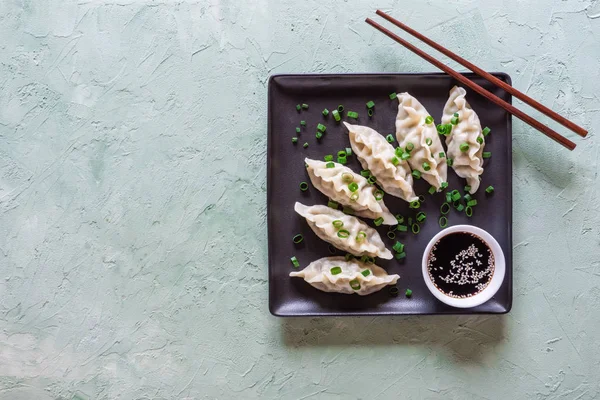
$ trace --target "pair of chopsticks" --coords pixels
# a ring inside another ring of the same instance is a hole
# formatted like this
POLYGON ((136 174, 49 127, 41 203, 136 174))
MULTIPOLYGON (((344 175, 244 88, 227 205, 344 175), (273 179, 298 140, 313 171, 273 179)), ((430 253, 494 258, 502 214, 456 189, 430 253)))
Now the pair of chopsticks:
MULTIPOLYGON (((458 81, 486 98, 562 145, 571 151, 577 146, 573 142, 558 133, 490 92, 439 61, 369 18, 365 21, 372 26, 454 78, 458 81)), ((570 121, 523 93, 440 45, 382 11, 376 10, 378 15, 462 65, 468 69, 526 103, 582 137, 587 137, 587 130, 570 121)))

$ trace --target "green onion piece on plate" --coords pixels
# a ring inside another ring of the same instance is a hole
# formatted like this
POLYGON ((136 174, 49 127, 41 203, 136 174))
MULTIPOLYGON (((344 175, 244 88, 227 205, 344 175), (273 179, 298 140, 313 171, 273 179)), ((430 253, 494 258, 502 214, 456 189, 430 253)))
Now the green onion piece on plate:
POLYGON ((353 202, 357 201, 359 198, 359 194, 358 192, 354 192, 350 197, 350 200, 353 202))
POLYGON ((303 145, 304 148, 308 148, 309 146, 309 145, 306 141, 303 145))
POLYGON ((366 103, 366 107, 369 109, 373 108, 375 105, 375 104, 372 100, 366 103))
POLYGON ((352 153, 352 149, 351 148, 347 148, 345 149, 346 155, 346 156, 350 156, 354 153, 352 153))
POLYGON ((327 116, 329 115, 329 111, 326 107, 322 112, 323 116, 327 116))
POLYGON ((298 234, 293 237, 293 242, 297 244, 301 243, 303 240, 303 236, 302 234, 298 234))
POLYGON ((448 223, 448 221, 447 217, 443 216, 442 215, 439 219, 439 225, 442 229, 443 228, 447 227, 448 223))
POLYGON ((333 168, 335 167, 335 163, 333 162, 327 162, 326 164, 326 168, 333 168))
POLYGON ((300 133, 301 131, 300 127, 296 127, 295 129, 296 133, 300 133))
POLYGON ((465 143, 460 144, 459 148, 461 152, 465 152, 469 150, 469 144, 465 142, 465 143))
POLYGON ((340 114, 341 113, 344 111, 344 106, 340 104, 340 106, 339 104, 337 110, 340 114))
POLYGON ((394 141, 395 140, 393 135, 392 134, 388 134, 386 137, 387 142, 389 143, 393 143, 394 141))
POLYGON ((316 131, 316 135, 315 135, 317 139, 321 139, 323 135, 323 133, 318 131, 317 133, 316 131))
POLYGON ((350 260, 354 259, 354 255, 350 254, 351 253, 346 253, 345 258, 346 261, 350 261, 350 260))
POLYGON ((420 179, 421 177, 421 173, 420 171, 415 169, 415 170, 412 171, 412 176, 416 179, 420 179))
POLYGON ((349 118, 358 119, 359 115, 357 112, 352 111, 348 111, 347 114, 347 115, 349 118))
POLYGON ((353 175, 351 173, 345 172, 342 175, 342 181, 345 183, 349 183, 353 182, 353 175))
POLYGON ((405 161, 409 159, 410 157, 410 153, 404 153, 401 155, 401 159, 405 161))
POLYGON ((432 139, 430 138, 426 138, 426 145, 431 146, 432 144, 432 139))
POLYGON ((429 194, 434 195, 432 194, 436 193, 437 189, 433 186, 429 186, 431 187, 428 189, 429 194))
POLYGON ((333 109, 332 114, 336 122, 339 122, 341 119, 341 117, 338 111, 339 110, 334 110, 333 109))
POLYGON ((471 217, 473 214, 473 210, 471 206, 467 206, 465 209, 465 212, 468 217, 471 217))
POLYGON ((444 152, 440 152, 439 154, 439 158, 445 158, 446 156, 444 152))
POLYGON ((488 127, 485 127, 482 131, 483 136, 487 136, 490 132, 492 130, 488 127))
POLYGON ((470 185, 466 185, 465 187, 464 185, 464 191, 466 192, 470 192, 471 188, 471 187, 470 185))
POLYGON ((399 252, 399 253, 404 251, 404 244, 400 242, 396 241, 392 248, 393 248, 394 251, 399 252))
POLYGON ((294 144, 298 142, 298 138, 296 137, 292 137, 292 143, 294 143, 294 144))
POLYGON ((372 109, 368 109, 367 113, 369 117, 372 117, 374 114, 374 109, 370 108, 372 109))
POLYGON ((414 148, 414 144, 412 142, 408 142, 406 145, 405 150, 406 152, 410 153, 414 148))
POLYGON ((392 100, 397 98, 397 96, 396 92, 391 93, 389 94, 389 98, 392 100))
POLYGON ((371 174, 370 170, 361 170, 360 175, 364 177, 368 178, 371 174))
POLYGON ((494 192, 494 187, 490 185, 491 186, 489 186, 485 189, 486 193, 490 194, 494 192))
POLYGON ((333 155, 329 154, 324 156, 324 161, 333 161, 333 155))
POLYGON ((383 225, 382 224, 384 220, 383 217, 380 217, 376 219, 375 218, 374 223, 377 226, 383 225))
POLYGON ((397 166, 400 162, 400 161, 395 155, 390 161, 393 165, 397 166))
POLYGON ((350 182, 348 185, 348 189, 352 192, 356 192, 358 189, 358 184, 355 182, 350 182))
POLYGON ((491 158, 492 153, 490 152, 483 152, 482 155, 483 158, 486 159, 491 158))
POLYGON ((340 228, 344 226, 343 221, 339 220, 336 220, 332 221, 332 223, 335 228, 340 228))
POLYGON ((415 209, 421 208, 420 207, 421 205, 419 200, 413 200, 415 201, 411 201, 409 207, 415 209))
POLYGON ((294 267, 298 268, 300 265, 296 257, 294 256, 293 255, 290 259, 294 267))
POLYGON ((453 164, 453 159, 449 158, 447 158, 447 164, 448 166, 452 166, 453 164))
POLYGON ((364 269, 366 270, 361 271, 361 274, 365 277, 369 276, 371 273, 372 272, 368 269, 364 269))
POLYGON ((350 287, 354 290, 360 290, 361 286, 359 281, 356 279, 349 281, 350 287))
POLYGON ((420 223, 425 221, 426 219, 426 213, 421 211, 416 216, 417 221, 420 222, 420 223))
POLYGON ((342 271, 341 267, 337 266, 334 267, 329 270, 332 275, 336 275, 342 273, 342 271))
POLYGON ((341 238, 348 238, 350 234, 349 230, 341 229, 337 232, 337 236, 341 238))
POLYGON ((448 186, 448 182, 446 181, 444 182, 442 182, 440 186, 442 190, 443 189, 446 189, 448 186))
POLYGON ((403 225, 399 224, 398 226, 397 224, 396 230, 400 232, 407 232, 408 228, 406 225, 403 225))
POLYGON ((392 239, 392 240, 396 238, 396 236, 394 232, 392 231, 388 231, 387 234, 388 238, 392 239))
POLYGON ((345 206, 344 206, 342 210, 343 213, 349 215, 354 215, 354 211, 351 207, 345 206))
POLYGON ((326 129, 326 126, 320 123, 318 123, 317 128, 317 130, 323 133, 325 133, 326 129))
POLYGON ((363 231, 359 231, 355 239, 357 242, 361 242, 362 241, 367 237, 367 234, 363 231))
POLYGON ((430 124, 434 122, 434 120, 432 116, 427 116, 425 119, 425 124, 429 125, 430 124))
POLYGON ((376 190, 374 193, 374 196, 377 201, 382 200, 384 196, 384 192, 380 190, 376 190))
POLYGON ((375 176, 371 175, 367 178, 367 182, 372 185, 373 184, 377 181, 377 178, 375 176))
POLYGON ((337 158, 337 162, 343 165, 347 164, 347 159, 344 155, 343 157, 338 156, 337 158))
POLYGON ((306 126, 306 121, 305 120, 301 120, 300 123, 302 126, 306 126))
POLYGON ((308 104, 304 103, 302 105, 303 110, 304 109, 308 109, 309 108, 308 104))
POLYGON ((406 289, 405 294, 406 297, 409 298, 411 297, 413 292, 412 291, 411 289, 406 289))
MULTIPOLYGON (((330 199, 328 201, 328 207, 332 208, 337 210, 338 208, 338 203, 330 199)), ((334 223, 336 222, 335 220, 334 223)), ((335 224, 334 225, 335 227, 335 224)))
POLYGON ((301 106, 302 105, 298 104, 296 106, 297 111, 300 112, 301 110, 301 106))
POLYGON ((441 206, 440 208, 440 212, 444 215, 447 215, 449 213, 450 209, 450 204, 448 202, 444 202, 441 206))
POLYGON ((476 206, 478 204, 477 200, 473 199, 467 202, 467 206, 470 207, 476 206))
POLYGON ((482 136, 478 136, 480 137, 477 137, 476 141, 480 144, 483 144, 484 141, 482 136))
POLYGON ((428 162, 423 162, 422 166, 424 171, 429 171, 431 168, 428 162))
POLYGON ((401 253, 396 253, 395 256, 396 259, 401 260, 399 259, 404 259, 406 257, 406 253, 404 252, 399 252, 401 253))
POLYGON ((300 183, 300 187, 301 191, 304 191, 308 190, 308 186, 309 187, 307 182, 304 181, 300 183))

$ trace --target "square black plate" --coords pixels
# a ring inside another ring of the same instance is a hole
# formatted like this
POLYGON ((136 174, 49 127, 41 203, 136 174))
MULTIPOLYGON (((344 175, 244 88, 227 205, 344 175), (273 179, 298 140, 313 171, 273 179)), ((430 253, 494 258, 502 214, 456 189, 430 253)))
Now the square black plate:
MULTIPOLYGON (((428 242, 440 229, 438 222, 440 204, 444 202, 444 194, 428 195, 429 185, 422 179, 415 183, 415 193, 424 195, 426 200, 421 209, 429 217, 418 235, 410 233, 398 235, 398 239, 406 245, 407 258, 402 261, 377 259, 376 263, 389 272, 401 275, 397 285, 401 292, 400 296, 392 298, 386 289, 368 296, 348 295, 321 292, 299 278, 291 278, 287 275, 294 269, 289 258, 295 255, 303 268, 313 261, 331 255, 327 244, 315 235, 302 217, 294 212, 294 202, 299 201, 307 205, 327 204, 328 199, 311 185, 304 164, 304 157, 322 160, 324 155, 331 154, 350 146, 346 129, 341 123, 335 123, 331 115, 324 117, 321 112, 325 108, 332 110, 342 103, 345 108, 343 120, 373 128, 383 135, 394 134, 398 101, 388 99, 391 92, 409 92, 421 102, 438 123, 450 90, 457 82, 447 74, 430 73, 426 74, 380 74, 276 75, 270 77, 268 91, 268 135, 267 178, 269 282, 269 310, 275 316, 310 316, 507 313, 512 305, 512 175, 511 149, 512 131, 510 114, 473 91, 467 89, 467 100, 480 118, 482 125, 491 127, 491 134, 487 137, 485 151, 492 151, 492 157, 485 161, 481 187, 474 197, 479 201, 471 218, 452 209, 449 215, 449 225, 470 224, 480 227, 493 235, 502 247, 506 260, 506 274, 503 284, 495 296, 483 305, 469 309, 452 308, 437 300, 428 290, 422 276, 421 257, 428 242), (315 138, 317 123, 327 125, 327 132, 320 141, 315 138), (373 118, 368 117, 365 103, 370 100, 376 102, 373 118), (292 236, 303 233, 304 240, 299 246, 292 243, 292 236), (346 111, 358 111, 359 121, 347 119, 346 111), (301 193, 299 185, 303 180, 309 183, 309 190, 301 193), (296 112, 298 103, 307 103, 310 109, 296 112), (489 185, 494 185, 495 193, 489 197, 484 190, 489 185), (413 290, 412 298, 406 299, 403 294, 406 287, 413 290), (298 135, 295 130, 303 119, 307 124, 298 135), (294 136, 298 136, 298 144, 291 143, 294 136), (306 142, 310 145, 305 149, 302 145, 306 142)), ((406 202, 388 195, 384 199, 392 214, 415 215, 406 202)), ((506 101, 511 102, 510 95, 474 74, 464 75, 506 101)), ((449 189, 462 189, 466 183, 448 167, 449 189)), ((376 227, 390 250, 394 242, 386 237, 388 226, 376 227)), ((348 166, 357 173, 362 169, 355 156, 350 156, 348 166)), ((510 76, 501 72, 492 74, 510 84, 510 76)), ((366 220, 373 227, 372 220, 366 220)))

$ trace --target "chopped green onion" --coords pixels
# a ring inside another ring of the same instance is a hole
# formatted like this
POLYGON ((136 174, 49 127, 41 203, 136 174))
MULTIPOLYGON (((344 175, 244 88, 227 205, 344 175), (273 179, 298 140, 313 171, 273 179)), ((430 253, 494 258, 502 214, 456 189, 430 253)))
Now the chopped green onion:
POLYGON ((341 229, 337 232, 337 236, 341 238, 348 238, 350 234, 349 230, 341 229))
POLYGON ((337 110, 340 114, 341 113, 344 111, 344 106, 340 104, 340 106, 339 104, 337 110))
POLYGON ((329 270, 332 275, 336 275, 342 273, 342 271, 341 267, 337 266, 334 267, 329 270))
POLYGON ((324 161, 332 161, 333 159, 333 155, 329 154, 324 156, 324 161))
POLYGON ((424 203, 425 201, 425 197, 423 195, 419 195, 418 198, 421 203, 424 203))
POLYGON ((426 145, 431 146, 432 144, 432 139, 430 138, 426 138, 426 145))
POLYGON ((359 193, 358 192, 354 192, 350 197, 350 200, 354 202, 358 200, 359 196, 359 193))
POLYGON ((399 225, 401 224, 397 225, 396 230, 402 232, 406 232, 408 228, 407 227, 406 225, 399 225))
POLYGON ((392 100, 397 98, 397 94, 394 92, 390 94, 389 93, 389 98, 392 100))
POLYGON ((303 110, 304 109, 308 109, 309 108, 308 104, 304 103, 302 105, 303 110))
POLYGON ((332 114, 336 122, 339 122, 341 119, 341 117, 338 111, 339 110, 334 110, 333 109, 332 114))
POLYGON ((412 142, 408 142, 406 145, 405 150, 406 152, 410 153, 414 148, 414 144, 412 142))
POLYGON ((478 204, 477 200, 473 199, 467 202, 467 206, 470 207, 476 206, 478 204))
POLYGON ((375 218, 374 223, 377 226, 383 225, 382 224, 384 221, 383 217, 380 217, 376 219, 375 218))
POLYGON ((471 190, 471 186, 467 185, 464 186, 464 191, 466 192, 470 192, 471 190))
POLYGON ((374 109, 368 109, 367 113, 369 117, 372 117, 374 114, 374 109))
POLYGON ((345 150, 341 150, 337 152, 337 156, 340 157, 346 157, 347 154, 345 150))
POLYGON ((425 221, 426 219, 426 213, 421 211, 422 212, 417 213, 416 218, 419 223, 421 223, 425 221))
POLYGON ((305 148, 309 147, 309 145, 306 141, 303 145, 304 149, 305 148))
POLYGON ((358 189, 358 184, 355 182, 350 182, 348 185, 348 189, 352 192, 356 192, 358 189))
POLYGON ((429 191, 428 189, 429 194, 433 195, 437 190, 435 187, 436 186, 430 186, 429 191))
POLYGON ((478 136, 480 137, 477 137, 476 141, 480 144, 483 144, 484 141, 482 136, 478 136))
POLYGON ((492 130, 488 127, 485 127, 482 131, 483 136, 487 136, 490 132, 492 130))
POLYGON ((402 148, 401 147, 397 147, 395 150, 395 154, 397 157, 401 157, 404 152, 402 148))
POLYGON ((392 247, 394 251, 400 253, 404 251, 404 244, 400 242, 397 241, 392 247))
POLYGON ((450 192, 447 192, 446 195, 446 202, 451 203, 452 201, 452 196, 450 192))
POLYGON ((463 198, 464 198, 464 200, 468 202, 469 201, 471 200, 471 195, 469 194, 465 194, 463 198))
POLYGON ((347 148, 345 149, 346 155, 346 156, 350 156, 354 153, 352 153, 352 149, 351 148, 347 148))
POLYGON ((343 157, 339 156, 337 158, 337 162, 343 165, 347 164, 347 159, 344 155, 343 157))
POLYGON ((359 231, 356 236, 355 240, 357 241, 355 242, 360 242, 364 240, 367 236, 366 232, 362 231, 359 231))
POLYGON ((300 133, 301 131, 300 127, 296 127, 295 129, 296 133, 300 133))
POLYGON ((456 201, 460 200, 461 196, 459 191, 455 189, 451 192, 452 200, 452 201, 456 201))
MULTIPOLYGON (((330 199, 328 201, 328 207, 332 208, 337 210, 339 204, 336 202, 330 199)), ((334 221, 334 225, 335 227, 335 222, 337 221, 334 221)), ((343 223, 342 224, 343 226, 343 223)))
POLYGON ((494 187, 490 185, 491 186, 489 186, 485 189, 486 193, 490 194, 494 192, 494 187))
POLYGON ((447 164, 448 166, 452 166, 453 164, 453 159, 449 158, 447 160, 447 164))
POLYGON ((315 135, 317 139, 321 139, 323 135, 323 133, 318 131, 317 133, 316 131, 316 135, 315 135))
POLYGON ((362 262, 368 265, 374 263, 374 258, 370 256, 366 255, 362 255, 364 256, 361 256, 361 262, 362 262))
POLYGON ((393 135, 392 134, 388 134, 386 137, 387 142, 389 143, 393 143, 394 141, 395 140, 393 135))
POLYGON ((420 207, 421 205, 419 200, 415 200, 411 202, 410 203, 409 207, 415 209, 421 208, 420 207))
POLYGON ((471 217, 473 214, 473 210, 471 206, 467 206, 465 209, 465 212, 468 217, 471 217))
POLYGON ((292 143, 294 143, 294 144, 298 142, 298 138, 296 137, 292 137, 292 143))
POLYGON ((372 272, 368 269, 364 269, 366 270, 361 271, 361 274, 365 277, 369 276, 371 273, 372 272))
POLYGON ((354 290, 360 290, 361 286, 359 281, 356 279, 349 281, 350 287, 354 290))
POLYGON ((395 239, 396 236, 394 232, 392 231, 388 231, 387 234, 388 238, 393 239, 391 240, 395 239))
POLYGON ((369 177, 371 174, 370 170, 362 170, 360 173, 361 176, 365 177, 369 177))
POLYGON ((335 163, 333 162, 329 162, 327 163, 326 164, 326 168, 333 168, 335 167, 335 163))
POLYGON ((340 228, 344 226, 343 221, 339 220, 334 220, 332 223, 335 228, 340 228))
POLYGON ((300 265, 296 257, 294 256, 293 255, 290 259, 294 267, 298 268, 300 265))
POLYGON ((459 113, 457 112, 456 111, 453 115, 453 117, 459 118, 457 117, 459 117, 459 113))
POLYGON ((410 153, 404 153, 401 155, 401 159, 405 161, 409 159, 410 157, 410 153))
POLYGON ((328 245, 328 250, 330 254, 335 254, 336 252, 336 248, 331 245, 328 245))
POLYGON ((463 204, 458 204, 457 208, 456 206, 457 211, 462 212, 465 208, 463 204))
POLYGON ((301 106, 302 105, 298 104, 296 106, 297 111, 300 112, 301 110, 301 106))
POLYGON ((301 243, 303 240, 303 236, 302 234, 298 234, 293 237, 293 242, 297 244, 301 243))
POLYGON ((305 120, 301 120, 300 123, 302 126, 306 126, 306 121, 305 120))
POLYGON ((404 258, 406 257, 406 253, 405 252, 395 253, 395 258, 399 260, 404 258))
POLYGON ((483 158, 486 159, 490 158, 492 154, 491 152, 483 152, 482 155, 483 158))
POLYGON ((329 112, 329 111, 326 107, 322 112, 323 116, 328 116, 329 112))
POLYGON ((446 189, 448 186, 448 182, 444 181, 446 182, 442 182, 440 186, 442 190, 443 189, 446 189))
POLYGON ((421 177, 421 173, 420 171, 415 169, 415 170, 412 171, 412 176, 416 179, 420 179, 421 177))
POLYGON ((395 156, 390 160, 393 165, 397 166, 400 162, 400 160, 395 156))
POLYGON ((412 290, 410 289, 406 289, 405 294, 406 297, 409 298, 412 296, 412 290))
POLYGON ((306 191, 308 188, 309 187, 307 182, 304 181, 300 183, 300 187, 301 191, 306 191))
POLYGON ((354 255, 350 254, 351 253, 346 253, 345 258, 346 261, 350 261, 350 260, 354 259, 354 255))
POLYGON ((439 135, 440 134, 446 136, 447 136, 451 133, 452 129, 452 124, 438 124, 436 128, 439 135))
POLYGON ((447 227, 448 223, 448 221, 447 217, 443 216, 442 215, 439 219, 439 225, 442 229, 443 228, 447 227))
POLYGON ((440 152, 439 154, 439 158, 445 158, 446 156, 444 152, 440 152))
POLYGON ((318 123, 317 128, 317 130, 323 133, 325 133, 326 129, 326 126, 320 123, 318 123))
POLYGON ((461 152, 465 152, 469 150, 469 144, 467 143, 464 143, 460 144, 459 148, 461 152))
POLYGON ((389 288, 389 292, 391 296, 397 297, 399 292, 399 290, 396 286, 392 286, 389 288))
POLYGON ((448 202, 444 202, 441 206, 440 208, 440 212, 444 215, 447 215, 449 213, 450 209, 450 204, 448 202))
POLYGON ((357 112, 352 111, 348 111, 347 114, 347 115, 349 118, 358 119, 359 115, 357 112))
POLYGON ((427 116, 425 119, 425 124, 429 125, 429 124, 433 123, 434 120, 432 116, 427 116))
POLYGON ((400 224, 404 222, 404 217, 400 214, 396 214, 395 217, 399 224, 400 224))
POLYGON ((415 223, 413 223, 411 227, 411 230, 413 234, 418 234, 420 232, 420 228, 419 224, 415 223))
POLYGON ((382 200, 384 196, 384 192, 380 190, 376 190, 374 193, 374 196, 377 201, 382 200))
POLYGON ((353 175, 351 173, 345 172, 342 175, 342 181, 345 183, 351 183, 353 180, 353 175))
POLYGON ((368 183, 372 185, 373 184, 377 181, 377 178, 375 176, 371 175, 370 175, 367 180, 368 183))
POLYGON ((354 215, 354 211, 351 207, 345 206, 344 206, 342 210, 343 213, 349 215, 354 215))
POLYGON ((428 162, 423 162, 422 166, 424 171, 429 171, 431 168, 428 162))
POLYGON ((367 101, 366 105, 368 109, 370 109, 374 107, 375 105, 375 104, 372 100, 368 102, 367 101))
POLYGON ((457 125, 459 122, 459 118, 457 117, 452 117, 450 123, 453 125, 457 125))

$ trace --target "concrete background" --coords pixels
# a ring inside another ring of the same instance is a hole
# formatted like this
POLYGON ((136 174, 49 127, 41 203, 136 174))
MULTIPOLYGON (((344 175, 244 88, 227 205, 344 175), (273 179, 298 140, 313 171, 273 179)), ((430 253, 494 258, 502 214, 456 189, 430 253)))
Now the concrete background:
POLYGON ((600 397, 600 191, 598 187, 600 60, 600 0, 429 1, 400 2, 238 0, 187 2, 155 1, 50 1, 4 0, 0 2, 0 400, 8 399, 439 399, 592 399, 600 397), (514 119, 514 308, 508 316, 320 319, 280 320, 269 315, 267 308, 265 196, 266 84, 269 74, 285 72, 428 72, 434 69, 362 22, 379 6, 487 69, 509 72, 515 86, 591 130, 571 153, 514 119))

